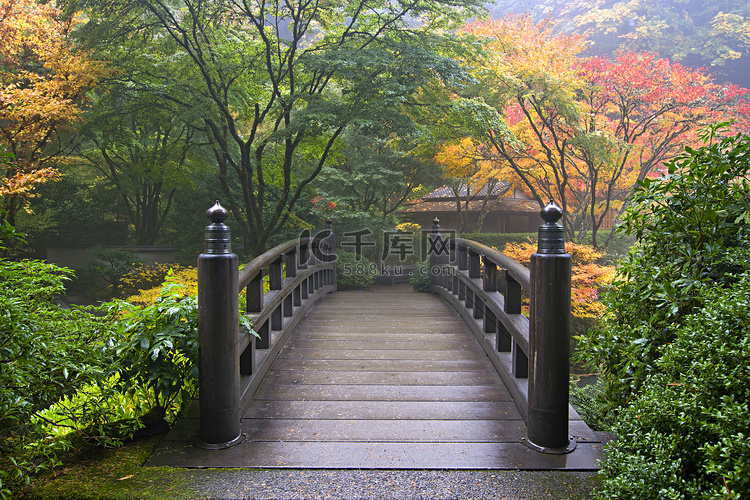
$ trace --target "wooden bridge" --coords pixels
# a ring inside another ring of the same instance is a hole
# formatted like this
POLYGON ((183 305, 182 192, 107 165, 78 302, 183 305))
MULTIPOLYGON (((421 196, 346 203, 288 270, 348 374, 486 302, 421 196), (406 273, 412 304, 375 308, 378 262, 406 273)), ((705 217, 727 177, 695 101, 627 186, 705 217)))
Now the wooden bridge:
MULTIPOLYGON (((203 315, 201 337, 202 360, 201 403, 192 414, 178 422, 146 465, 194 467, 315 468, 593 470, 602 456, 602 443, 567 404, 567 365, 564 381, 553 380, 551 391, 563 386, 565 394, 549 395, 550 387, 530 392, 529 352, 534 352, 528 336, 528 320, 521 313, 521 289, 530 287, 529 272, 503 255, 475 243, 457 239, 449 245, 433 240, 451 253, 433 256, 433 294, 420 294, 396 287, 383 287, 375 291, 335 291, 335 265, 325 247, 335 248, 332 233, 325 239, 310 238, 286 243, 252 261, 238 276, 236 268, 221 271, 234 254, 222 252, 221 236, 206 246, 219 249, 219 261, 202 270, 210 279, 199 290, 199 302, 221 302, 221 316, 203 315), (229 279, 229 289, 247 289, 247 309, 260 338, 236 331, 238 311, 229 310, 220 290, 229 279), (270 290, 263 292, 263 276, 267 271, 270 290), (533 441, 534 425, 543 426, 533 441), (205 365, 216 359, 219 369, 205 365)), ((542 374, 547 381, 560 368, 547 361, 542 374)))

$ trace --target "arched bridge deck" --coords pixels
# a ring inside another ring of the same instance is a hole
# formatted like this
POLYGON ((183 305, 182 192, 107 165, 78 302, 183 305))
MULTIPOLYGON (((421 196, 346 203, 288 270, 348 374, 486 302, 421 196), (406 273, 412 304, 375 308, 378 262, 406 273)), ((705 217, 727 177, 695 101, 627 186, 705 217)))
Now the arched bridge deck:
POLYGON ((241 427, 246 440, 226 450, 208 451, 193 445, 198 426, 197 412, 174 427, 147 464, 192 467, 432 469, 597 469, 603 445, 573 411, 568 428, 579 444, 573 452, 559 455, 539 453, 526 447, 520 439, 525 426, 514 401, 476 337, 452 307, 437 295, 416 293, 387 287, 375 292, 340 291, 326 296, 303 318, 277 356, 254 397, 243 405, 241 427))

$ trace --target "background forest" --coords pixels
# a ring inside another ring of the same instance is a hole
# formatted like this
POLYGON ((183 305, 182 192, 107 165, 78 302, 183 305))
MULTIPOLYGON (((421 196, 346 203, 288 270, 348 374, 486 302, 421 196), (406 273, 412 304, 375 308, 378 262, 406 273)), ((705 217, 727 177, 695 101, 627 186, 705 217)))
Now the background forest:
MULTIPOLYGON (((502 185, 520 190, 542 207, 552 198, 563 208, 566 237, 576 260, 574 306, 583 363, 601 373, 601 384, 578 396, 590 421, 626 437, 614 444, 604 474, 603 498, 744 498, 750 494, 746 424, 750 321, 720 306, 747 300, 748 144, 750 129, 750 5, 727 1, 504 1, 487 6, 473 0, 358 0, 342 5, 333 1, 151 0, 4 0, 0 6, 0 264, 0 450, 0 497, 16 495, 32 475, 59 465, 62 454, 81 440, 114 446, 152 418, 171 422, 195 392, 195 303, 190 296, 191 270, 202 247, 205 212, 218 198, 229 211, 234 250, 246 261, 278 243, 323 226, 330 216, 337 232, 414 230, 399 210, 442 185, 481 199, 502 185), (69 291, 75 273, 42 263, 49 247, 86 247, 99 260, 77 274, 105 280, 110 286, 96 299, 144 293, 128 302, 110 302, 92 310, 58 308, 53 300, 69 291), (120 246, 175 246, 173 270, 144 268, 120 246), (710 355, 717 365, 742 369, 710 373, 702 364, 689 376, 682 367, 710 355), (619 233, 605 229, 613 221, 638 244, 624 258, 619 233), (649 405, 671 411, 661 416, 648 411, 649 405)), ((476 236, 486 242, 516 240, 504 250, 522 262, 534 250, 525 237, 476 236)), ((479 231, 464 220, 463 232, 479 231)))
POLYGON ((697 141, 695 133, 703 125, 736 118, 738 131, 747 129, 747 104, 743 98, 749 77, 738 70, 748 56, 748 7, 730 2, 597 2, 596 8, 574 2, 497 2, 486 19, 475 4, 456 10, 439 3, 415 7, 383 4, 389 15, 374 22, 362 13, 304 3, 252 6, 230 2, 70 2, 58 5, 16 0, 3 3, 2 146, 13 158, 2 167, 2 219, 27 234, 28 247, 11 245, 16 255, 43 257, 50 245, 174 245, 183 264, 192 264, 200 245, 205 210, 219 197, 231 211, 236 247, 249 256, 333 215, 340 227, 395 227, 403 204, 441 185, 468 185, 473 193, 498 182, 512 182, 543 204, 551 197, 565 208, 568 239, 606 247, 612 239, 596 235, 605 217, 620 216, 637 181, 663 173, 661 165, 697 141))

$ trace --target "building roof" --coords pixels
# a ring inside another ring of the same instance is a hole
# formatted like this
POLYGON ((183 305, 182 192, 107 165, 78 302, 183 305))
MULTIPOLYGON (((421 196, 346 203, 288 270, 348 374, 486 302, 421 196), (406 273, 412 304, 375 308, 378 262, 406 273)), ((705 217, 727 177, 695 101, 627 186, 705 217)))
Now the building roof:
MULTIPOLYGON (((517 198, 506 198, 499 200, 490 200, 485 209, 490 212, 523 213, 538 213, 540 209, 539 205, 535 200, 527 198, 523 199, 517 198)), ((455 201, 437 200, 429 200, 421 199, 408 203, 399 213, 438 213, 442 212, 451 213, 456 213, 456 206, 455 201)), ((468 212, 479 212, 482 208, 482 200, 476 200, 468 202, 468 212)), ((462 208, 464 208, 463 201, 462 208)))
MULTIPOLYGON (((509 183, 504 181, 495 185, 490 199, 484 209, 489 212, 500 213, 539 213, 540 207, 536 201, 527 197, 500 197, 506 194, 513 186, 509 183)), ((420 199, 407 203, 400 213, 456 213, 456 197, 453 188, 446 185, 437 189, 420 199)), ((482 207, 487 188, 485 187, 474 195, 476 199, 469 201, 468 208, 462 200, 462 209, 467 208, 469 212, 482 212, 482 207)), ((466 189, 464 185, 459 190, 459 198, 466 198, 466 189)))
MULTIPOLYGON (((436 189, 422 198, 423 199, 448 199, 455 200, 456 194, 453 187, 447 186, 443 186, 436 189)), ((493 186, 491 196, 501 196, 507 193, 510 188, 511 190, 511 184, 505 181, 501 181, 493 186)), ((485 197, 489 189, 486 184, 483 188, 478 191, 470 194, 472 196, 485 197)), ((463 184, 458 187, 458 196, 463 198, 467 196, 467 186, 463 184)))

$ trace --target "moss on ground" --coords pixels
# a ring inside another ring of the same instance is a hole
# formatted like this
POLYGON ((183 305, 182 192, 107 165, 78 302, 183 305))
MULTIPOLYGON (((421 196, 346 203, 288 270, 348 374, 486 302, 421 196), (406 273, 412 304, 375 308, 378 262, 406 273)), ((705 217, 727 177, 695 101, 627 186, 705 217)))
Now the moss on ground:
POLYGON ((194 498, 198 495, 191 486, 194 471, 187 469, 177 469, 166 467, 143 467, 143 465, 159 443, 163 436, 128 443, 120 448, 85 448, 64 459, 64 465, 53 472, 36 476, 23 497, 42 500, 125 499, 169 499, 194 498))

